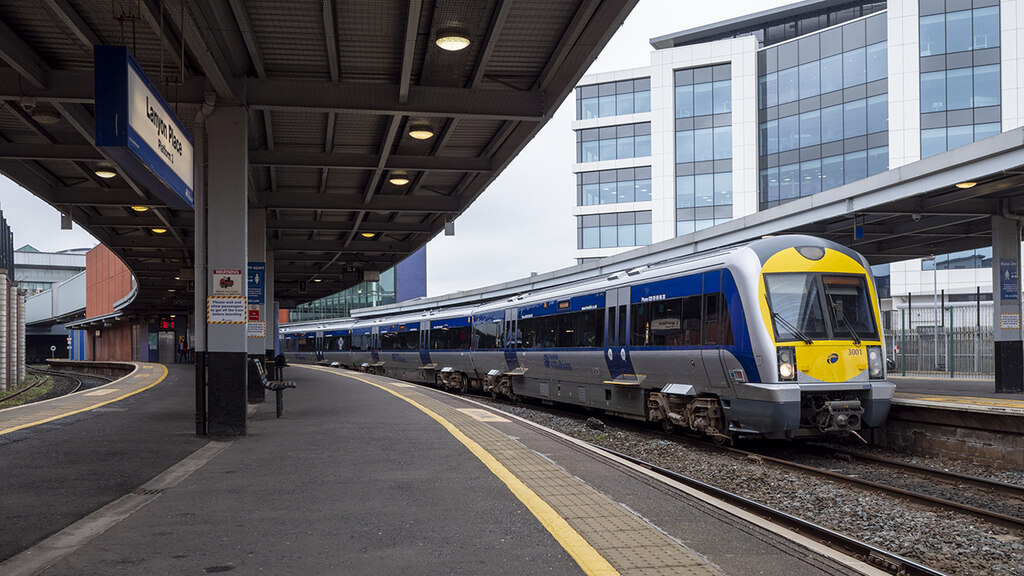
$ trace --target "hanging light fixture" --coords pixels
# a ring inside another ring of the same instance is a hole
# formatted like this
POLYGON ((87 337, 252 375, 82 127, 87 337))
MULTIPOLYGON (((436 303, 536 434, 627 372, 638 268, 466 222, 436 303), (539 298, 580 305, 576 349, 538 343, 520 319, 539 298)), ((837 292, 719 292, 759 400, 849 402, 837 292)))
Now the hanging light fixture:
POLYGON ((114 169, 113 165, 110 162, 100 161, 94 171, 94 174, 99 177, 105 179, 110 179, 115 177, 117 173, 114 169))
POLYGON ((390 176, 389 182, 397 186, 403 186, 407 185, 410 181, 409 175, 404 171, 393 171, 390 176))
POLYGON ((435 135, 433 129, 430 123, 424 120, 414 120, 409 122, 408 131, 409 136, 418 140, 426 140, 431 138, 435 135))
POLYGON ((972 188, 977 185, 977 182, 971 181, 958 182, 960 183, 955 184, 956 187, 962 189, 968 189, 972 188))
POLYGON ((133 211, 141 213, 149 210, 149 207, 145 206, 130 206, 133 211))
POLYGON ((468 33, 464 30, 457 26, 442 28, 439 32, 435 40, 435 44, 444 50, 452 52, 463 50, 469 46, 471 42, 468 33))
POLYGON ((167 229, 163 228, 151 228, 151 231, 155 233, 156 234, 163 234, 167 232, 167 229))
POLYGON ((373 238, 377 235, 376 234, 375 232, 363 232, 362 231, 361 236, 365 238, 373 238))

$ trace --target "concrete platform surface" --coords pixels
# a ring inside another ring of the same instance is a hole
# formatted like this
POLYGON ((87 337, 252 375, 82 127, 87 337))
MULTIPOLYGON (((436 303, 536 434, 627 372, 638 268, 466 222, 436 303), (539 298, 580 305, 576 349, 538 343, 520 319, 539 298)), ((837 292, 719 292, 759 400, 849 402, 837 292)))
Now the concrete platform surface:
POLYGON ((850 566, 773 535, 765 527, 747 523, 697 498, 667 490, 639 474, 530 427, 437 391, 383 378, 324 368, 294 367, 285 370, 299 388, 285 392, 285 417, 276 420, 272 400, 258 407, 250 421, 248 435, 229 442, 210 442, 194 437, 191 366, 171 366, 164 381, 118 403, 0 435, 0 458, 25 479, 6 489, 0 503, 6 529, 0 537, 0 574, 194 574, 226 572, 284 574, 734 574, 738 575, 853 574, 850 566))

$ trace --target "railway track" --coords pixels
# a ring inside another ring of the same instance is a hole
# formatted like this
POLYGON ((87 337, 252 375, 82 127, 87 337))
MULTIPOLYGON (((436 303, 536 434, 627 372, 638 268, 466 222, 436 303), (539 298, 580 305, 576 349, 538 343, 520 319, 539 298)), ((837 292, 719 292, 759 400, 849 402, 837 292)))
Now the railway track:
POLYGON ((740 454, 754 456, 782 465, 789 466, 853 485, 906 497, 923 504, 940 506, 945 509, 972 515, 1014 530, 1024 530, 1024 486, 1016 485, 897 461, 869 454, 810 444, 801 446, 800 451, 784 457, 774 456, 764 450, 750 451, 730 448, 740 454), (808 460, 820 463, 816 465, 809 464, 808 460))

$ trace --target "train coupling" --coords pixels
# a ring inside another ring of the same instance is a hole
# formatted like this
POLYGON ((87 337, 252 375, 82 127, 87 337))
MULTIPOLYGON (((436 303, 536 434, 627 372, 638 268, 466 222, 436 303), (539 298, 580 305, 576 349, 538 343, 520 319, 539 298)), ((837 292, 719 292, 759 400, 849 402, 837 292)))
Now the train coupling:
POLYGON ((819 409, 816 420, 818 427, 822 432, 839 431, 851 431, 860 429, 862 417, 864 410, 859 400, 840 400, 826 401, 819 409))

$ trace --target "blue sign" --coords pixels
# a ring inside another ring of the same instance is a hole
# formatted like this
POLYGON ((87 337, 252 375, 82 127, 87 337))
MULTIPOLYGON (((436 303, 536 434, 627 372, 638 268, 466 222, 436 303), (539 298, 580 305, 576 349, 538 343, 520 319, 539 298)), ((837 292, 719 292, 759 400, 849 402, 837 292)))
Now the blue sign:
POLYGON ((1016 260, 1010 259, 1000 259, 999 271, 1001 300, 1018 300, 1018 273, 1016 260))
POLYGON ((250 262, 248 264, 248 303, 255 305, 263 305, 265 302, 265 286, 266 266, 265 262, 250 262))
POLYGON ((193 140, 125 47, 94 46, 94 61, 96 145, 122 169, 140 184, 165 201, 169 207, 176 209, 194 209, 193 140))

